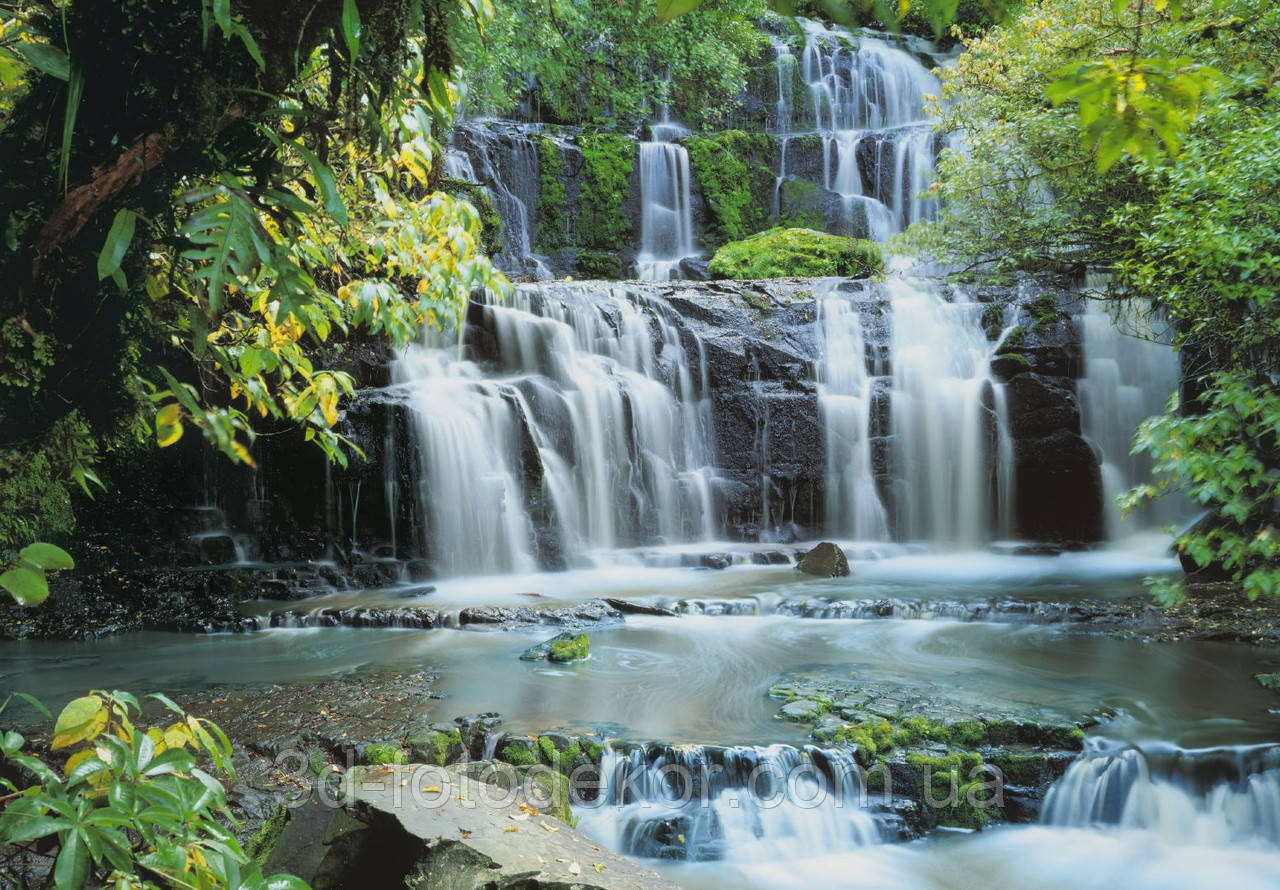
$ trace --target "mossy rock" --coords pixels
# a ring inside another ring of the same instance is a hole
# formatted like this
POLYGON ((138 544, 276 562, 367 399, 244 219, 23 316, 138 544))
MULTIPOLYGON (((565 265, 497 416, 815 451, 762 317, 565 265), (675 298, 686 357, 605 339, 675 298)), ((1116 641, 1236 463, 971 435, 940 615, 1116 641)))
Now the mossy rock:
POLYGON ((398 745, 390 743, 372 743, 365 748, 362 759, 365 765, 380 765, 403 764, 408 763, 408 756, 406 751, 398 745))
POLYGON ((608 133, 594 133, 581 135, 579 142, 583 158, 582 184, 578 199, 578 217, 576 231, 580 244, 590 251, 618 251, 634 243, 632 222, 624 215, 624 206, 630 194, 630 178, 635 166, 636 142, 625 136, 608 133))
POLYGON ((1002 340, 998 343, 998 350, 1000 354, 1013 353, 1018 353, 1026 347, 1027 343, 1026 333, 1021 325, 1012 328, 1002 340))
POLYGON ((1057 302, 1052 294, 1045 293, 1038 296, 1033 300, 1026 307, 1036 319, 1033 327, 1038 328, 1042 325, 1057 323, 1060 319, 1057 302))
POLYGON ((827 578, 836 577, 846 577, 851 575, 847 557, 840 547, 830 542, 822 542, 806 553, 797 563, 796 570, 806 574, 827 578))
POLYGON ((562 664, 568 664, 584 660, 589 656, 590 644, 589 637, 585 634, 565 631, 550 639, 527 649, 521 654, 520 659, 528 661, 547 660, 562 664))
POLYGON ((800 228, 776 228, 721 246, 710 262, 710 272, 712 279, 740 279, 751 280, 788 277, 866 277, 879 273, 883 268, 883 257, 879 246, 873 242, 800 228))
POLYGON ((503 762, 515 766, 532 766, 540 762, 532 739, 514 736, 505 736, 501 741, 497 749, 497 758, 503 762))
POLYGON ((289 820, 289 809, 284 804, 280 804, 272 814, 244 844, 244 852, 253 861, 261 865, 265 864, 276 846, 289 820))
POLYGON ((770 224, 772 195, 775 182, 774 163, 775 144, 772 137, 763 133, 748 133, 741 130, 728 130, 709 134, 690 136, 683 143, 688 150, 693 177, 708 209, 708 233, 713 244, 720 244, 744 238, 770 224))
POLYGON ((455 197, 465 199, 475 207, 482 225, 481 248, 485 254, 492 257, 501 252, 503 227, 501 215, 497 211, 485 189, 480 185, 457 179, 446 179, 441 182, 440 190, 455 197))
POLYGON ((556 141, 546 136, 540 136, 536 139, 539 169, 539 191, 535 245, 538 250, 549 253, 568 247, 567 198, 564 176, 564 150, 556 141))
POLYGON ((1280 671, 1273 673, 1260 673, 1254 675, 1254 679, 1265 689, 1276 691, 1280 691, 1280 671))
POLYGON ((1029 372, 1032 367, 1031 362, 1023 355, 1019 353, 1007 353, 1003 352, 991 359, 990 366, 992 374, 1001 381, 1006 381, 1020 374, 1029 372))
POLYGON ((576 262, 576 270, 579 278, 597 280, 620 280, 625 277, 621 260, 617 253, 585 250, 578 254, 576 262))
POLYGON ((435 731, 425 736, 409 739, 407 745, 412 761, 442 766, 452 763, 460 758, 464 749, 459 729, 454 728, 450 731, 435 731))
POLYGON ((987 762, 999 770, 1005 784, 1026 787, 1039 786, 1043 775, 1046 760, 1044 754, 1032 753, 1023 754, 1002 752, 988 756, 987 762))
POLYGON ((996 303, 985 306, 980 317, 980 323, 988 341, 995 342, 1003 331, 1005 311, 1005 305, 996 303))

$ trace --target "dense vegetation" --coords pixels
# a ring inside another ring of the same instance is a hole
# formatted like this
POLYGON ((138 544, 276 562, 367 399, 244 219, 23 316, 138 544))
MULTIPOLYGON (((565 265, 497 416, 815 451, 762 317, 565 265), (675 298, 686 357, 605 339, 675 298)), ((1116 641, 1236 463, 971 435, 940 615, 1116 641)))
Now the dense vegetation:
POLYGON ((1194 563, 1242 581, 1250 597, 1280 591, 1274 498, 1280 493, 1280 419, 1275 388, 1280 381, 1280 221, 1276 191, 1280 184, 1280 97, 1273 73, 1280 67, 1280 9, 1258 0, 1216 0, 1179 4, 1056 0, 1028 4, 1015 18, 968 42, 958 65, 946 72, 939 118, 943 130, 963 137, 965 151, 943 151, 937 192, 943 200, 941 217, 908 233, 903 244, 989 278, 1020 270, 1077 271, 1097 266, 1114 272, 1109 289, 1093 297, 1148 308, 1166 322, 1183 358, 1187 398, 1141 430, 1134 446, 1156 458, 1157 480, 1127 497, 1128 507, 1180 490, 1209 510, 1209 517, 1177 544, 1194 563))
POLYGON ((779 227, 725 245, 718 249, 710 263, 711 277, 721 279, 761 279, 785 277, 867 277, 881 271, 883 263, 880 247, 875 242, 830 234, 808 229, 779 227))

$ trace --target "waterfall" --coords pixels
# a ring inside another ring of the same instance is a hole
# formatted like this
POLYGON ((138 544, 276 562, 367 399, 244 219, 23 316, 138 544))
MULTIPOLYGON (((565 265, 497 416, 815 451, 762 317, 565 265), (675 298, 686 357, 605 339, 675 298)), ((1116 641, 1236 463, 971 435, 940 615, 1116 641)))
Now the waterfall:
POLYGON ((827 470, 826 475, 826 524, 828 529, 861 540, 887 540, 889 536, 888 520, 877 489, 872 467, 870 436, 870 409, 875 378, 869 371, 859 306, 833 282, 825 282, 822 288, 815 289, 823 342, 822 358, 817 369, 819 396, 826 437, 827 470))
POLYGON ((840 197, 842 219, 836 227, 846 234, 862 235, 881 241, 915 221, 933 216, 933 203, 919 196, 929 187, 936 149, 933 129, 925 118, 925 97, 939 93, 939 82, 911 55, 869 35, 855 38, 849 32, 803 19, 804 44, 799 73, 808 90, 807 106, 792 110, 790 100, 790 70, 783 58, 791 58, 789 50, 776 49, 779 90, 777 117, 779 132, 789 132, 791 127, 812 129, 823 135, 824 187, 840 197))
POLYGON ((641 208, 641 238, 636 262, 638 278, 646 280, 667 280, 683 277, 680 267, 682 261, 697 255, 693 231, 691 190, 692 176, 688 151, 674 140, 688 136, 688 131, 678 125, 665 121, 650 125, 652 141, 639 143, 638 156, 641 208))
MULTIPOLYGON (((901 534, 909 540, 926 540, 967 546, 978 545, 990 536, 992 506, 989 502, 991 468, 996 459, 1009 456, 993 446, 1001 422, 994 409, 994 390, 1001 385, 991 379, 989 364, 992 349, 979 322, 983 304, 966 301, 964 292, 956 288, 953 301, 944 300, 936 291, 901 279, 885 282, 892 308, 892 413, 897 520, 901 534)), ((997 480, 1010 478, 1011 472, 996 471, 997 480)))
POLYGON ((1115 500, 1120 493, 1150 478, 1151 462, 1147 456, 1131 454, 1132 436, 1143 419, 1162 413, 1171 394, 1179 388, 1180 364, 1178 354, 1167 342, 1162 321, 1144 301, 1129 300, 1110 311, 1102 300, 1088 300, 1079 320, 1085 361, 1085 375, 1078 383, 1082 431, 1100 455, 1108 538, 1115 538, 1126 528, 1132 531, 1142 527, 1157 528, 1176 523, 1185 515, 1185 501, 1171 496, 1150 502, 1140 513, 1123 521, 1115 500))
POLYGON ((1090 747, 1049 791, 1042 814, 1042 822, 1055 826, 1113 825, 1117 827, 1150 830, 1170 843, 1220 846, 1227 843, 1253 842, 1280 845, 1280 746, 1268 746, 1191 750, 1161 745, 1145 750, 1094 741, 1090 747))
POLYGON ((643 745, 606 753, 601 768, 603 786, 595 804, 581 809, 581 828, 621 853, 648 858, 764 862, 831 854, 879 842, 880 832, 866 805, 861 771, 848 752, 807 746, 803 752, 790 746, 712 748, 701 746, 643 745))
POLYGON ((673 310, 664 301, 619 287, 569 284, 517 287, 509 304, 487 301, 473 307, 484 323, 471 355, 458 344, 468 339, 434 333, 401 354, 394 376, 412 406, 420 457, 418 501, 427 526, 422 533, 436 569, 447 574, 529 571, 564 563, 565 556, 645 543, 667 543, 712 538, 718 530, 713 500, 714 450, 705 359, 700 341, 682 329, 673 310))
POLYGON ((453 132, 454 145, 445 155, 445 171, 447 176, 482 185, 502 220, 502 251, 495 260, 504 271, 515 274, 526 274, 538 279, 553 277, 544 259, 535 253, 533 242, 540 182, 537 144, 520 128, 509 124, 499 130, 492 123, 480 122, 458 124, 453 132))

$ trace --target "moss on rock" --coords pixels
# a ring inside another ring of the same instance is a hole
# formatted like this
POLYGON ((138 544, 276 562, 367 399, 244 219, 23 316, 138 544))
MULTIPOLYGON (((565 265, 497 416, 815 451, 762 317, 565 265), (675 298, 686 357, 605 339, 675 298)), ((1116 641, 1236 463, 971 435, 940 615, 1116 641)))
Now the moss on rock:
POLYGON ((408 757, 406 751, 398 745, 390 743, 375 743, 367 746, 364 751, 362 760, 367 765, 380 765, 403 764, 408 762, 408 757))
POLYGON ((440 766, 446 765, 459 757, 463 747, 460 732, 457 728, 450 731, 436 731, 425 736, 408 740, 409 754, 415 762, 422 762, 440 766))
POLYGON ((596 251, 618 251, 633 243, 632 225, 622 210, 629 196, 629 181, 635 163, 635 144, 629 137, 608 133, 581 135, 579 143, 583 156, 582 188, 579 197, 577 233, 581 247, 596 251))
POLYGON ((590 640, 587 634, 579 634, 566 639, 560 638, 552 641, 549 646, 547 658, 553 662, 565 664, 584 660, 589 657, 590 645, 590 640))
POLYGON ((486 255, 494 256, 501 252, 503 226, 501 217, 494 206, 488 194, 482 186, 459 179, 444 179, 440 185, 440 190, 455 197, 466 199, 476 210, 482 224, 481 248, 486 255))
POLYGON ((618 280, 624 277, 622 264, 618 254, 608 252, 583 250, 577 256, 576 269, 579 277, 585 279, 610 280, 618 280))
POLYGON ((537 213, 536 247, 543 252, 555 252, 568 246, 567 209, 566 205, 567 197, 563 175, 564 161, 564 151, 556 141, 546 136, 538 136, 537 143, 540 188, 537 213))
POLYGON ((683 142, 689 154, 692 175, 708 209, 707 235, 712 244, 718 245, 744 238, 769 226, 771 222, 772 191, 775 183, 773 158, 774 139, 765 133, 747 133, 741 130, 728 130, 710 134, 691 136, 683 142))
POLYGON ((787 277, 866 277, 878 273, 884 267, 880 247, 873 242, 804 229, 775 228, 746 239, 725 244, 716 253, 710 263, 711 277, 715 279, 761 279, 787 277))
POLYGON ((272 814, 244 844, 244 852, 253 861, 260 865, 264 864, 275 848, 289 820, 289 810, 284 804, 280 804, 272 814))
POLYGON ((539 763, 538 758, 531 744, 528 740, 511 739, 506 741, 498 748, 498 759, 514 766, 532 766, 539 763))

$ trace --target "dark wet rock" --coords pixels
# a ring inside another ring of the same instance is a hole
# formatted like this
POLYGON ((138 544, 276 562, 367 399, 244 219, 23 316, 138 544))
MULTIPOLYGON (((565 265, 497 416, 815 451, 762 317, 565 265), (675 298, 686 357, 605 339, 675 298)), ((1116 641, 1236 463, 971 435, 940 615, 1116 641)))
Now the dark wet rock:
POLYGON ((829 542, 823 542, 814 547, 805 554, 796 565, 797 570, 806 574, 827 578, 834 577, 844 577, 850 575, 850 570, 847 557, 837 545, 829 542))
POLYGON ((463 609, 458 616, 460 626, 505 628, 526 626, 549 625, 576 627, 616 623, 623 619, 622 613, 603 600, 592 600, 573 606, 548 609, 539 609, 528 607, 478 607, 463 609))
POLYGON ((781 551, 755 551, 751 553, 750 561, 756 565, 788 565, 792 562, 792 558, 786 553, 781 551))
POLYGON ((780 717, 797 722, 813 722, 825 711, 825 707, 821 702, 805 699, 801 699, 787 703, 780 710, 780 717))
POLYGON ((617 598, 606 598, 605 602, 614 609, 624 614, 636 614, 666 617, 678 617, 679 613, 674 610, 658 605, 645 604, 617 598))

